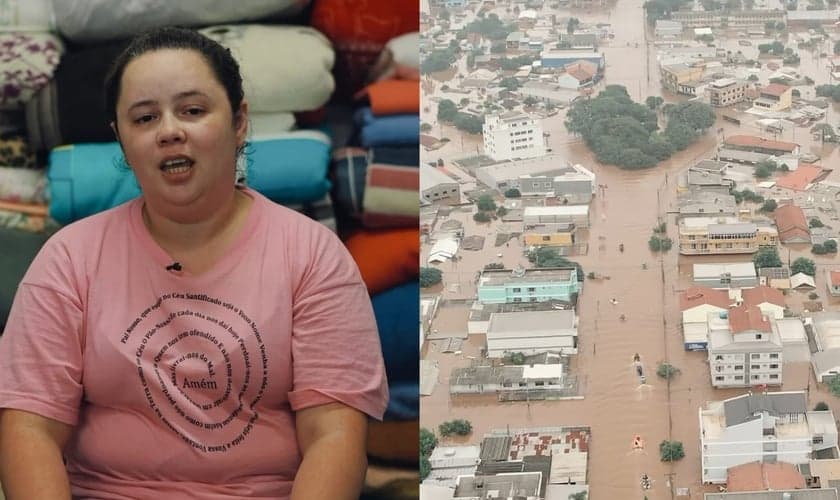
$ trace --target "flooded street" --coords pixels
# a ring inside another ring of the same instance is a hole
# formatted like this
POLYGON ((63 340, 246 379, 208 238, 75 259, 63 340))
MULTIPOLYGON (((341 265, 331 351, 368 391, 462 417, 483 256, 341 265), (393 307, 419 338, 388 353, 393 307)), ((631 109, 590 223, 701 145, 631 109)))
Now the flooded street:
MULTIPOLYGON (((686 149, 651 170, 629 171, 598 163, 582 141, 566 132, 563 122, 565 112, 542 121, 549 148, 596 173, 598 183, 607 185, 606 192, 591 201, 587 255, 569 257, 604 279, 586 279, 578 303, 579 354, 572 357, 572 372, 579 375, 582 400, 498 403, 494 395, 450 398, 447 385, 452 368, 469 366, 481 353, 484 335, 469 335, 459 353, 443 353, 427 342, 422 356, 437 363, 441 373, 434 393, 421 399, 421 425, 434 430, 442 421, 465 417, 474 427, 469 437, 440 443, 477 444, 490 429, 506 427, 590 426, 589 481, 592 500, 633 499, 673 499, 675 488, 689 488, 694 499, 718 488, 701 484, 698 409, 710 400, 721 400, 745 393, 745 389, 715 390, 711 386, 706 352, 686 352, 683 347, 678 296, 690 283, 693 262, 748 261, 752 256, 679 257, 676 247, 664 254, 650 252, 647 243, 657 222, 668 221, 668 236, 677 241, 674 215, 665 215, 676 208, 676 174, 699 160, 712 157, 720 139, 731 134, 748 134, 774 138, 750 124, 757 117, 746 115, 741 127, 721 121, 718 109, 718 120, 708 133, 686 149), (672 464, 660 462, 658 446, 664 438, 683 442, 686 457, 672 464), (665 360, 682 371, 669 383, 655 375, 656 366, 665 360), (633 365, 633 354, 640 353, 648 383, 640 386, 633 365), (643 472, 653 480, 652 490, 642 491, 638 481, 643 472), (644 438, 645 450, 633 450, 634 435, 644 438)), ((643 101, 648 95, 662 95, 671 103, 685 98, 665 95, 660 87, 654 44, 645 40, 642 0, 621 0, 609 10, 574 10, 570 13, 586 23, 611 22, 616 38, 601 48, 607 59, 606 84, 624 85, 634 100, 643 101)), ((477 251, 459 250, 461 260, 435 265, 443 271, 443 299, 448 301, 433 327, 441 332, 465 331, 469 303, 475 296, 476 274, 489 262, 503 262, 509 270, 519 265, 530 267, 518 239, 506 246, 494 247, 496 233, 521 231, 522 223, 475 224, 470 206, 454 210, 448 218, 463 222, 465 236, 485 236, 484 249, 477 251)), ((481 135, 468 135, 435 121, 436 106, 425 101, 421 120, 433 125, 431 135, 451 139, 445 147, 420 155, 423 161, 445 160, 446 166, 462 178, 462 192, 473 186, 468 177, 449 162, 482 151, 481 135)), ((809 390, 809 408, 823 400, 840 416, 840 402, 822 386, 817 387, 808 363, 785 364, 783 390, 809 390)), ((786 130, 778 139, 799 142, 804 150, 822 156, 818 164, 828 168, 838 164, 838 149, 814 143, 806 127, 786 130)), ((825 60, 801 51, 802 65, 798 71, 826 84, 825 60)), ((808 248, 791 251, 791 260, 801 255, 840 268, 836 257, 812 255, 808 248)), ((823 273, 817 272, 817 291, 826 308, 837 308, 837 299, 827 300, 823 273)), ((791 310, 800 313, 805 294, 790 292, 791 310)), ((836 125, 837 111, 830 106, 826 121, 836 125)), ((420 257, 424 266, 429 249, 426 244, 420 257)), ((834 171, 828 180, 840 181, 840 173, 834 171)), ((755 45, 738 49, 757 52, 755 45)), ((780 248, 780 253, 786 261, 787 248, 780 248)), ((738 45, 734 38, 721 45, 738 45)))

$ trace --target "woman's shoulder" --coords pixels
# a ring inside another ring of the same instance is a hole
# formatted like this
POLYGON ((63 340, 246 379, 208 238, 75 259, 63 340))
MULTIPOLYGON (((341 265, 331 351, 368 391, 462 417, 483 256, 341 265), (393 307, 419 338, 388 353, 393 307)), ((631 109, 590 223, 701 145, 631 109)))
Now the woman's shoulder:
POLYGON ((60 252, 68 257, 78 254, 85 255, 95 251, 96 247, 118 239, 118 231, 127 231, 130 226, 131 211, 135 204, 139 202, 139 197, 120 205, 70 223, 61 228, 46 241, 42 252, 60 252))

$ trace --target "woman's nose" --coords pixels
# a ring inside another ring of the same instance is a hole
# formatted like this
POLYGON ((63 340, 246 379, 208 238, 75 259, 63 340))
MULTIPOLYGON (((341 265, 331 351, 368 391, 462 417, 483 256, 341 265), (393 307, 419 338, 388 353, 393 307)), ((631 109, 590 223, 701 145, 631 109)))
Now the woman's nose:
POLYGON ((160 120, 160 125, 158 131, 157 140, 159 145, 167 145, 173 143, 178 143, 183 142, 185 137, 183 129, 180 122, 173 116, 169 114, 164 114, 160 120))

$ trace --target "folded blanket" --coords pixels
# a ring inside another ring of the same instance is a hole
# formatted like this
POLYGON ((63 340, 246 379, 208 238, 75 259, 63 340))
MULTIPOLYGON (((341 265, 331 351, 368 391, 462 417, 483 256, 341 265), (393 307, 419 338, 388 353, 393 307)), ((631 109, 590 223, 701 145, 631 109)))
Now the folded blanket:
POLYGON ((42 215, 36 215, 7 210, 0 209, 0 228, 20 230, 31 232, 44 232, 46 225, 47 217, 42 215))
POLYGON ((418 114, 403 114, 375 117, 369 107, 364 107, 357 110, 354 114, 354 121, 360 128, 360 144, 365 147, 384 146, 396 146, 418 144, 420 122, 418 114))
POLYGON ((0 73, 0 109, 19 109, 50 81, 64 49, 61 39, 50 32, 26 31, 16 31, 14 32, 0 32, 0 62, 2 66, 0 73))
POLYGON ((360 92, 360 97, 367 97, 373 115, 377 116, 413 113, 415 115, 419 114, 420 104, 420 92, 419 81, 407 80, 384 80, 369 85, 360 92))
POLYGON ((0 225, 0 241, 2 241, 2 258, 0 258, 0 333, 4 328, 14 296, 22 278, 35 256, 48 238, 50 234, 43 232, 35 232, 6 228, 0 225))
POLYGON ((54 0, 53 4, 58 30, 66 38, 73 41, 86 43, 127 38, 156 27, 171 26, 199 27, 217 24, 247 22, 270 18, 288 18, 298 13, 308 4, 310 0, 250 0, 243 2, 232 2, 227 0, 86 0, 60 1, 54 0))
POLYGON ((379 332, 389 385, 399 382, 418 382, 419 336, 419 282, 413 281, 371 296, 371 300, 379 332))
POLYGON ((7 1, 2 2, 2 8, 0 8, 0 26, 6 29, 17 31, 54 31, 55 25, 54 13, 51 0, 20 0, 11 2, 7 1))
POLYGON ((367 169, 369 158, 368 150, 360 148, 339 148, 332 153, 332 163, 330 167, 330 177, 333 188, 331 192, 333 201, 339 213, 350 216, 360 217, 361 216, 367 169))
POLYGON ((370 150, 370 158, 372 162, 395 165, 406 166, 410 166, 419 167, 419 145, 414 144, 395 147, 375 147, 370 150))
POLYGON ((256 139, 266 136, 270 136, 291 131, 295 128, 295 114, 288 112, 266 113, 261 113, 249 112, 249 138, 256 139))
POLYGON ((378 231, 365 230, 355 233, 344 242, 357 264, 368 290, 372 294, 380 293, 390 288, 418 278, 419 274, 419 230, 416 226, 412 228, 391 229, 378 231), (382 251, 387 248, 387 252, 382 251))
MULTIPOLYGON (((115 206, 139 195, 140 191, 132 171, 117 166, 122 154, 118 143, 62 145, 50 153, 48 176, 50 197, 50 215, 62 225, 115 206)), ((329 163, 330 140, 325 134, 314 131, 297 131, 251 141, 246 149, 248 158, 248 185, 278 203, 289 204, 315 202, 322 199, 331 188, 326 176, 329 163)))
POLYGON ((43 203, 46 201, 45 194, 46 180, 45 171, 38 169, 0 166, 0 200, 13 202, 34 203, 43 203))
POLYGON ((419 168, 411 167, 377 164, 368 165, 363 206, 362 221, 365 226, 370 228, 404 226, 416 227, 419 222, 419 168))
POLYGON ((334 63, 335 55, 329 40, 323 35, 312 28, 301 26, 257 25, 217 25, 199 31, 229 48, 240 65, 246 97, 249 103, 249 110, 256 112, 281 112, 313 110, 325 104, 329 99, 335 87, 331 71, 334 63))
POLYGON ((370 72, 369 81, 393 79, 419 80, 419 32, 412 32, 393 38, 388 42, 370 72))
POLYGON ((0 165, 12 167, 17 167, 34 168, 38 167, 37 158, 29 144, 28 138, 15 134, 0 136, 0 165))

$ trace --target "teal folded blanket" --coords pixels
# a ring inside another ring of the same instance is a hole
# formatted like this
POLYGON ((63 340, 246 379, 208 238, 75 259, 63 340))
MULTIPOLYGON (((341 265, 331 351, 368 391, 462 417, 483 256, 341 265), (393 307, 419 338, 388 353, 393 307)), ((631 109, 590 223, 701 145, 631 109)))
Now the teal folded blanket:
MULTIPOLYGON (((51 151, 47 176, 50 195, 50 216, 62 225, 113 207, 140 195, 141 191, 132 172, 118 166, 122 153, 118 142, 77 144, 58 147, 51 151)), ((273 201, 283 204, 298 204, 321 200, 329 191, 331 186, 327 176, 330 159, 331 141, 323 132, 307 130, 264 136, 250 142, 246 150, 248 159, 247 184, 273 201)))

